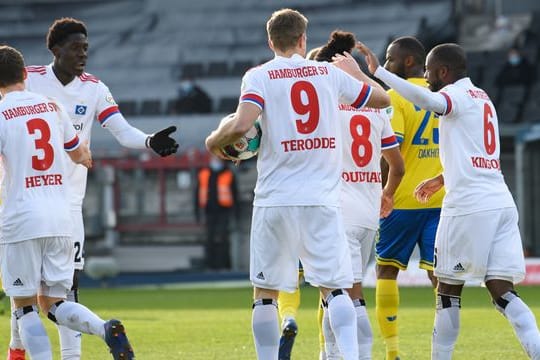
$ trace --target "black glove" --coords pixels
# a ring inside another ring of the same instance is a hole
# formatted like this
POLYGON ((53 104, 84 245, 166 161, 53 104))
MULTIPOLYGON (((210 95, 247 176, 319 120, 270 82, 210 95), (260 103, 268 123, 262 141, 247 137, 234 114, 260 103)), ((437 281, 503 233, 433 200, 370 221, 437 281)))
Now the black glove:
POLYGON ((169 135, 175 131, 176 131, 176 126, 171 126, 158 132, 151 136, 147 140, 147 147, 151 148, 158 154, 163 157, 168 156, 172 154, 177 152, 178 147, 178 143, 172 138, 169 135))

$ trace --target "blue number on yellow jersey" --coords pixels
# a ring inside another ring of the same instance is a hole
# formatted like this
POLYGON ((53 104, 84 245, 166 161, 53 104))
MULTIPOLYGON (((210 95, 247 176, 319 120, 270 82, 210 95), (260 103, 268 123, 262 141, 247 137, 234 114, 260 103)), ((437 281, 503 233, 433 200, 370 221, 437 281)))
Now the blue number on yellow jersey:
MULTIPOLYGON (((405 99, 391 88, 388 92, 391 98, 392 110, 391 125, 401 145, 400 149, 405 165, 405 174, 395 194, 394 209, 407 209, 440 208, 444 194, 443 190, 436 192, 427 204, 419 203, 413 196, 414 190, 419 183, 424 180, 442 173, 442 168, 439 158, 439 147, 438 118, 435 114, 422 109, 405 99)), ((427 86, 426 80, 421 78, 409 78, 410 83, 427 86)))

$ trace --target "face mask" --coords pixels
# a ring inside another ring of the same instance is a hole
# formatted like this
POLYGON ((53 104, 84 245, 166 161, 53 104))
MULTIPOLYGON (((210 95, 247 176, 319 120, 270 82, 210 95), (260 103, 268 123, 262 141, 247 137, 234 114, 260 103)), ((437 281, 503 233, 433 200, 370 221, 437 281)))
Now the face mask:
POLYGON ((514 66, 520 64, 521 60, 521 57, 518 55, 510 55, 508 59, 508 62, 512 65, 514 66))
POLYGON ((209 167, 214 171, 218 171, 222 169, 223 169, 224 165, 222 161, 215 159, 211 159, 209 163, 209 167))
POLYGON ((193 89, 193 85, 192 82, 188 81, 184 81, 180 83, 180 87, 182 90, 182 91, 186 92, 186 93, 191 91, 193 89))

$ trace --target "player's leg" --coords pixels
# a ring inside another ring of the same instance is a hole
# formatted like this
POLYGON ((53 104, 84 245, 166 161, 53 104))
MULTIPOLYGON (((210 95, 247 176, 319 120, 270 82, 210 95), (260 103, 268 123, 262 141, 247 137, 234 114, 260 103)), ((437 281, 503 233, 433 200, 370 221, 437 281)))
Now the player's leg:
POLYGON ((531 359, 540 359, 540 335, 535 317, 531 310, 519 296, 514 288, 513 284, 522 280, 525 273, 525 268, 521 238, 519 232, 517 211, 513 209, 502 209, 501 214, 501 220, 496 234, 488 264, 487 274, 485 283, 490 293, 496 308, 506 317, 512 326, 522 346, 531 359))
POLYGON ((380 331, 386 346, 386 360, 394 360, 399 358, 398 312, 399 304, 399 292, 397 280, 399 270, 405 270, 418 238, 420 236, 421 226, 418 222, 418 212, 410 210, 393 210, 391 214, 380 221, 380 236, 376 244, 376 273, 377 277, 376 288, 376 317, 380 331))
POLYGON ((73 261, 74 252, 73 243, 71 237, 53 237, 44 239, 42 271, 42 280, 40 292, 38 299, 40 307, 55 324, 63 326, 75 331, 99 336, 107 343, 114 359, 134 359, 133 351, 125 333, 123 325, 117 320, 110 320, 106 322, 86 307, 76 302, 65 301, 66 295, 72 287, 73 261))
POLYGON ((540 359, 540 334, 535 317, 529 307, 524 303, 515 290, 511 281, 507 281, 499 279, 486 280, 486 286, 490 292, 496 309, 502 313, 508 320, 512 326, 521 344, 525 351, 531 359, 540 359))
POLYGON ((306 281, 315 286, 319 286, 322 295, 328 305, 327 309, 331 327, 335 336, 340 352, 344 359, 358 359, 358 351, 356 321, 356 316, 352 300, 345 289, 352 287, 353 281, 352 268, 349 248, 345 235, 340 208, 319 206, 321 207, 305 207, 300 219, 304 230, 305 238, 300 251, 300 258, 304 267, 306 281))
POLYGON ((259 207, 255 206, 253 211, 250 241, 250 279, 254 287, 254 300, 252 310, 252 330, 258 359, 276 359, 279 352, 279 340, 280 336, 277 303, 279 290, 286 291, 295 291, 298 285, 298 244, 300 240, 299 226, 296 222, 298 218, 298 209, 294 207, 259 207))
POLYGON ((25 349, 20 336, 18 323, 15 314, 15 304, 13 303, 13 299, 10 298, 10 321, 11 325, 10 340, 7 360, 25 360, 25 349))
MULTIPOLYGON (((16 338, 21 342, 16 347, 24 348, 33 359, 52 359, 52 353, 49 339, 38 314, 37 302, 36 297, 41 279, 41 244, 39 238, 16 243, 0 245, 0 259, 2 278, 7 295, 11 297, 13 314, 15 321, 15 326, 18 330, 16 338)), ((20 359, 24 359, 24 354, 10 350, 9 359, 20 359)))
POLYGON ((423 226, 422 229, 422 233, 418 243, 420 255, 420 260, 419 267, 427 271, 427 275, 432 284, 432 285, 436 293, 437 285, 437 279, 433 274, 434 248, 436 234, 440 216, 440 209, 426 209, 424 212, 424 218, 422 222, 423 226))
MULTIPOLYGON (((84 239, 85 239, 82 209, 80 207, 71 209, 71 216, 73 223, 73 240, 74 254, 73 259, 74 263, 73 284, 66 297, 66 301, 75 302, 79 302, 78 288, 79 280, 79 274, 84 266, 84 255, 83 251, 84 247, 84 239)), ((59 336, 61 355, 61 360, 79 360, 81 357, 81 344, 82 336, 81 332, 75 331, 68 327, 56 324, 59 336)))
POLYGON ((436 310, 434 324, 434 329, 432 337, 432 351, 431 360, 451 360, 455 344, 459 333, 460 325, 461 294, 464 282, 462 281, 456 281, 451 279, 439 278, 437 293, 436 310))
POLYGON ((298 281, 299 285, 293 293, 281 291, 279 292, 278 301, 278 309, 281 321, 281 333, 278 358, 281 360, 287 360, 291 358, 291 354, 295 339, 298 332, 298 326, 296 320, 298 309, 300 305, 300 283, 303 276, 303 270, 300 263, 298 274, 298 281))

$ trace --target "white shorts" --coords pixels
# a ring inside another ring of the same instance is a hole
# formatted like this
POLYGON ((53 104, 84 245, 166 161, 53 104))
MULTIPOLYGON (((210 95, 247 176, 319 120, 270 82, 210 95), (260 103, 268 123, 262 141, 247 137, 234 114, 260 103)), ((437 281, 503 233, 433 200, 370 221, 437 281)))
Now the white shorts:
POLYGON ((518 214, 516 208, 503 208, 459 216, 442 216, 437 231, 435 243, 435 254, 434 275, 440 278, 463 282, 468 281, 484 281, 488 278, 508 280, 517 283, 523 280, 525 276, 525 265, 521 239, 518 226, 518 214))
POLYGON ((292 292, 297 289, 298 281, 298 259, 302 262, 306 281, 313 285, 332 289, 343 288, 350 288, 353 283, 353 279, 349 249, 345 238, 340 209, 336 207, 318 206, 300 206, 260 207, 254 206, 250 242, 250 279, 255 287, 292 292))
POLYGON ((0 267, 3 286, 7 295, 14 297, 30 297, 38 294, 53 297, 64 298, 72 286, 73 272, 73 245, 71 237, 47 237, 0 245, 0 267))
POLYGON ((362 282, 366 269, 374 249, 374 245, 377 232, 374 230, 355 225, 345 225, 345 231, 349 246, 351 258, 353 274, 355 283, 362 282))
POLYGON ((84 245, 85 235, 83 219, 82 210, 81 208, 71 208, 71 216, 73 224, 73 237, 72 237, 74 249, 74 268, 77 270, 82 270, 84 266, 84 251, 83 253, 84 245))

